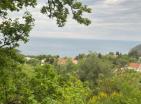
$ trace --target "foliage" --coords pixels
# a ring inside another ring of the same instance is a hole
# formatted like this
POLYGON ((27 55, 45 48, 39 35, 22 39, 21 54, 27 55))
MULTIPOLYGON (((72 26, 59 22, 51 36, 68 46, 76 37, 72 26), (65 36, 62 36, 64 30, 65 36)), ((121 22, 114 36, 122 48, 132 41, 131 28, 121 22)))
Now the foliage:
POLYGON ((42 7, 41 11, 43 14, 47 14, 50 18, 56 18, 58 26, 60 26, 60 27, 64 26, 67 19, 68 14, 70 14, 70 12, 71 12, 73 16, 73 20, 74 19, 78 22, 82 24, 82 23, 86 25, 89 25, 91 23, 89 19, 85 18, 82 17, 83 13, 84 12, 91 13, 91 9, 86 6, 87 5, 83 6, 81 2, 79 2, 76 0, 48 0, 48 1, 47 5, 43 6, 43 9, 42 7), (68 10, 71 9, 71 11, 68 10))
POLYGON ((91 104, 95 103, 96 104, 114 104, 112 103, 117 104, 140 104, 141 102, 140 98, 141 94, 140 86, 141 88, 140 79, 141 78, 140 73, 135 72, 131 71, 126 71, 120 74, 118 74, 111 78, 107 80, 107 79, 100 82, 99 85, 99 93, 91 98, 89 103, 91 104))
POLYGON ((128 54, 132 57, 133 57, 137 58, 141 56, 141 45, 140 44, 136 46, 131 49, 128 54))
POLYGON ((82 61, 80 64, 78 73, 79 77, 83 82, 88 81, 90 85, 91 88, 92 86, 92 88, 96 85, 98 80, 100 79, 98 78, 102 78, 106 77, 111 76, 112 72, 112 64, 110 63, 111 62, 105 59, 101 59, 99 58, 94 54, 89 54, 87 58, 83 60, 82 61))
MULTIPOLYGON (((42 66, 38 64, 29 63, 25 63, 25 59, 23 55, 22 55, 15 49, 4 48, 0 50, 0 104, 141 104, 140 96, 141 98, 141 79, 140 72, 136 72, 131 70, 122 70, 116 71, 115 68, 120 68, 126 64, 124 62, 128 63, 133 59, 126 55, 118 55, 118 57, 113 57, 113 55, 100 55, 95 53, 91 53, 87 55, 83 55, 83 57, 79 58, 79 62, 77 65, 72 63, 69 59, 65 65, 61 65, 49 63, 42 66)), ((34 59, 39 60, 39 57, 34 57, 34 59)), ((45 58, 42 55, 41 59, 45 58)), ((48 56, 51 57, 53 56, 48 56)))
MULTIPOLYGON (((29 67, 28 65, 24 65, 25 61, 22 55, 15 50, 16 46, 17 48, 21 42, 27 43, 29 34, 34 25, 34 19, 30 13, 31 12, 25 11, 23 18, 18 18, 14 19, 9 17, 9 13, 18 12, 24 8, 31 7, 35 8, 37 4, 37 0, 25 0, 21 1, 17 0, 0 0, 0 19, 2 20, 0 23, 0 104, 65 104, 63 103, 72 104, 85 104, 88 93, 88 88, 83 85, 83 84, 76 76, 70 75, 67 80, 63 77, 58 74, 51 65, 36 67, 35 70, 33 66, 37 64, 35 60, 32 60, 32 62, 29 62, 29 67)), ((41 8, 41 13, 48 15, 48 17, 52 18, 56 18, 57 23, 59 27, 64 26, 66 21, 69 14, 73 14, 73 19, 75 19, 78 23, 88 25, 91 23, 89 19, 83 17, 83 12, 90 13, 91 9, 76 0, 48 0, 46 4, 41 8)), ((51 64, 55 62, 54 58, 48 58, 47 61, 51 64)))
MULTIPOLYGON (((30 65, 20 63, 20 62, 17 57, 14 56, 14 54, 18 54, 13 50, 13 52, 11 49, 8 59, 9 64, 2 66, 1 65, 0 74, 0 103, 3 104, 65 104, 86 104, 89 93, 89 88, 85 86, 84 85, 77 77, 77 76, 70 74, 67 78, 62 75, 59 74, 55 68, 54 70, 54 66, 51 65, 39 66, 34 67, 29 64, 30 65)), ((0 51, 2 56, 4 56, 5 51, 3 50, 4 51, 0 51)), ((7 61, 4 57, 3 60, 5 62, 7 61)))
POLYGON ((24 56, 19 53, 18 50, 12 49, 13 50, 5 48, 4 49, 0 49, 0 69, 7 67, 10 67, 15 65, 18 64, 24 63, 25 59, 24 61, 24 56))
POLYGON ((38 102, 45 104, 65 104, 77 104, 82 103, 82 104, 86 102, 86 100, 88 93, 88 89, 83 86, 82 82, 75 77, 72 76, 68 77, 67 81, 64 77, 63 77, 57 74, 57 73, 53 68, 52 66, 46 65, 48 66, 41 67, 36 69, 36 75, 31 81, 31 87, 33 90, 34 96, 35 94, 35 100, 36 98, 38 102))
POLYGON ((28 40, 29 32, 31 31, 33 24, 34 20, 29 12, 25 12, 25 15, 23 17, 25 23, 20 23, 18 19, 13 20, 11 19, 7 19, 3 21, 2 22, 0 25, 0 34, 1 32, 0 36, 1 34, 0 43, 0 48, 7 47, 11 48, 15 48, 15 47, 19 46, 19 43, 22 42, 26 43, 28 40))
POLYGON ((36 66, 41 64, 41 61, 37 59, 33 58, 29 60, 26 60, 26 64, 32 65, 32 66, 36 67, 36 66))
MULTIPOLYGON (((0 18, 2 21, 0 24, 0 48, 7 47, 13 48, 18 47, 21 42, 22 42, 26 43, 28 40, 29 34, 34 25, 34 18, 33 18, 31 13, 28 11, 27 10, 28 7, 36 8, 37 3, 38 4, 37 0, 1 0, 0 3, 0 18), (9 14, 15 12, 13 13, 20 12, 22 9, 23 11, 25 7, 26 9, 26 10, 23 17, 19 19, 20 18, 13 19, 13 18, 9 16, 9 14)), ((50 18, 55 18, 59 27, 60 27, 64 26, 67 20, 68 15, 71 14, 73 15, 73 19, 77 21, 78 23, 88 25, 92 22, 87 18, 83 18, 83 13, 91 13, 91 9, 76 0, 48 0, 46 1, 47 3, 41 9, 41 13, 45 14, 46 15, 50 18)))
POLYGON ((67 63, 63 65, 62 63, 62 65, 58 64, 55 66, 58 73, 62 74, 64 76, 76 73, 78 68, 78 65, 72 63, 72 61, 68 59, 67 63))

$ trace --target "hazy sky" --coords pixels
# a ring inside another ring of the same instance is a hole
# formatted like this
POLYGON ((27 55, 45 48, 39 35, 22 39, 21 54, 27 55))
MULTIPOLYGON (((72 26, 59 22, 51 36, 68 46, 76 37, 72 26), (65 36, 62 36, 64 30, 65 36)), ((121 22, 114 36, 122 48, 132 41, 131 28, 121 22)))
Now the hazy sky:
POLYGON ((98 39, 118 40, 141 40, 141 0, 80 0, 85 4, 89 5, 92 9, 92 14, 87 15, 87 17, 91 19, 92 23, 89 27, 85 26, 79 24, 75 21, 70 18, 68 20, 65 27, 61 28, 57 28, 56 21, 48 19, 47 17, 39 13, 40 9, 40 6, 47 0, 37 0, 40 1, 40 5, 38 5, 38 8, 30 10, 35 18, 36 19, 35 26, 31 33, 32 38, 33 37, 45 37, 64 38, 88 38, 93 39, 91 38, 98 39))

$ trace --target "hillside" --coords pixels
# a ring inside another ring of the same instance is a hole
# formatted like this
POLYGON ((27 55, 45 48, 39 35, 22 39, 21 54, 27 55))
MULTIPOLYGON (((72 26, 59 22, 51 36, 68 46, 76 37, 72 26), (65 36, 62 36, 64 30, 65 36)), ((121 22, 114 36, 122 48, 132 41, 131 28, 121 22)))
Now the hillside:
POLYGON ((141 55, 141 44, 138 45, 134 47, 129 51, 129 55, 133 56, 137 56, 140 57, 141 55))

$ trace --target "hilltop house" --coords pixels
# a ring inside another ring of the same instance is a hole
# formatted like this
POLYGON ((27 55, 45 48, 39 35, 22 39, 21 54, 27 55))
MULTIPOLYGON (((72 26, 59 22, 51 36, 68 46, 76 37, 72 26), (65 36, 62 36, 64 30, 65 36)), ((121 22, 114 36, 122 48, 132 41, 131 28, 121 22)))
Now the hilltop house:
POLYGON ((141 64, 137 63, 129 63, 128 69, 133 69, 133 70, 141 72, 141 64))

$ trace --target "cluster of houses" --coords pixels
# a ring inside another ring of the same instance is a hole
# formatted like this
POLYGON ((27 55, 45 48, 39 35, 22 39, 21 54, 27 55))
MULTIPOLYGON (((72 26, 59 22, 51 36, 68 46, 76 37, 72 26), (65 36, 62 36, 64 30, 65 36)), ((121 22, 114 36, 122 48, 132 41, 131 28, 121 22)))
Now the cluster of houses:
MULTIPOLYGON (((74 64, 78 64, 78 60, 74 57, 70 58, 64 57, 60 57, 59 59, 58 57, 57 63, 61 65, 66 64, 68 61, 69 60, 74 64)), ((41 66, 46 64, 46 59, 43 59, 41 60, 40 61, 41 66)), ((27 62, 28 61, 33 59, 35 58, 26 57, 27 62)))
MULTIPOLYGON (((136 71, 141 72, 141 64, 139 63, 129 63, 126 68, 132 70, 136 71)), ((59 59, 58 57, 58 62, 57 63, 61 65, 63 65, 67 63, 68 61, 68 58, 64 57, 60 57, 59 59)), ((73 64, 78 64, 78 60, 74 57, 70 58, 69 59, 73 64)), ((43 60, 39 60, 42 62, 39 64, 43 65, 46 64, 45 59, 41 59, 43 60)), ((28 61, 34 58, 26 57, 27 62, 28 61)))
MULTIPOLYGON (((58 64, 62 65, 60 64, 66 64, 68 60, 68 58, 64 57, 58 59, 58 64)), ((74 64, 78 64, 78 60, 74 57, 73 57, 69 60, 74 64)))

